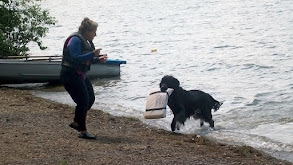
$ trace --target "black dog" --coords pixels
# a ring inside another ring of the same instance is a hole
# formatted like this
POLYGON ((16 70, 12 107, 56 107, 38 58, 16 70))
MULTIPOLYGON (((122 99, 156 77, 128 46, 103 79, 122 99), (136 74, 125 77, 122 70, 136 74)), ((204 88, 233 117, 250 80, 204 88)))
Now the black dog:
MULTIPOLYGON (((172 131, 175 131, 176 123, 178 122, 184 125, 185 119, 192 117, 195 119, 201 119, 200 126, 203 126, 204 122, 208 122, 211 128, 215 127, 214 126, 214 122, 212 116, 211 110, 217 111, 221 107, 222 103, 216 100, 211 96, 203 91, 197 90, 191 90, 187 91, 182 88, 178 80, 172 76, 165 75, 161 80, 160 85, 161 91, 165 91, 169 88, 175 89, 170 96, 168 101, 168 105, 172 111, 174 115, 174 117, 172 121, 171 126, 172 131)), ((179 131, 179 127, 177 124, 177 128, 179 131)))

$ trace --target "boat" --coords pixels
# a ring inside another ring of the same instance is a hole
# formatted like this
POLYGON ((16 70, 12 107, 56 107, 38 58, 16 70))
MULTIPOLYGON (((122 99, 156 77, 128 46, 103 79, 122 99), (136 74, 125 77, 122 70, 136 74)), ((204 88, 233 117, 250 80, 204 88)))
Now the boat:
MULTIPOLYGON (((61 62, 62 56, 32 56, 28 57, 10 56, 9 58, 5 58, 0 59, 0 84, 8 84, 31 83, 44 83, 48 82, 51 83, 53 82, 58 84, 59 80, 61 67, 61 62)), ((120 64, 126 64, 126 61, 115 59, 107 59, 106 63, 96 63, 91 65, 91 69, 87 74, 90 79, 103 78, 120 76, 120 64)))

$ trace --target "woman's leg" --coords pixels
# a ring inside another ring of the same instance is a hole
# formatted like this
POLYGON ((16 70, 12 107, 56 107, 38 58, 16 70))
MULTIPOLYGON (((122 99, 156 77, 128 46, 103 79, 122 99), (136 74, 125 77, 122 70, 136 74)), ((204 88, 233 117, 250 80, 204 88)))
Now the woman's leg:
POLYGON ((85 82, 87 88, 89 99, 88 110, 91 108, 95 100, 95 95, 94 90, 92 84, 88 78, 87 79, 86 77, 85 82))
POLYGON ((78 123, 79 129, 79 131, 86 131, 86 117, 89 99, 87 89, 83 80, 82 79, 73 83, 72 84, 72 90, 68 91, 76 104, 75 114, 74 119, 74 121, 78 123))
POLYGON ((80 76, 75 73, 69 73, 71 74, 66 74, 66 78, 64 78, 68 81, 63 82, 63 84, 66 90, 70 95, 73 100, 76 104, 75 114, 74 121, 79 124, 77 129, 80 131, 86 131, 86 114, 88 109, 89 103, 89 97, 87 89, 87 87, 84 80, 80 76))

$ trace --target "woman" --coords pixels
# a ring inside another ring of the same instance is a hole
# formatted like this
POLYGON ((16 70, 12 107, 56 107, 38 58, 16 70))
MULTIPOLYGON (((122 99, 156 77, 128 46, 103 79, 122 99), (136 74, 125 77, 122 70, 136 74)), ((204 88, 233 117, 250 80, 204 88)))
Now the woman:
POLYGON ((79 28, 79 31, 74 33, 67 38, 64 45, 63 49, 62 68, 60 74, 60 79, 66 90, 70 95, 73 100, 76 104, 74 120, 69 126, 79 131, 81 133, 77 136, 80 138, 91 139, 96 139, 95 136, 87 132, 86 123, 86 118, 87 112, 91 107, 95 101, 95 97, 93 88, 91 83, 86 74, 90 70, 90 66, 92 62, 104 62, 108 59, 106 55, 100 56, 100 49, 95 49, 94 45, 92 41, 96 35, 98 24, 88 18, 84 18, 79 28))

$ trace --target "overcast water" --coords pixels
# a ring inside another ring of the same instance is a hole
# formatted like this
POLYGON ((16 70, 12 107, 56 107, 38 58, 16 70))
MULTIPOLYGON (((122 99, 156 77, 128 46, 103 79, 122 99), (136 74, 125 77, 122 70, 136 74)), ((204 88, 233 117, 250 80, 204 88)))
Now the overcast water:
MULTIPOLYGON (((224 102, 219 111, 213 113, 216 130, 212 131, 207 125, 200 129, 199 121, 189 120, 179 133, 196 133, 222 142, 243 145, 248 145, 270 153, 279 158, 293 162, 293 28, 293 0, 265 0, 261 1, 249 0, 179 0, 146 0, 142 1, 134 0, 61 0, 48 0, 43 2, 42 6, 50 10, 52 16, 56 17, 58 22, 55 26, 51 27, 47 37, 43 39, 44 45, 49 47, 44 51, 38 50, 36 45, 30 45, 32 55, 61 55, 63 43, 67 36, 76 31, 82 19, 88 17, 99 23, 97 35, 94 41, 96 47, 103 48, 102 52, 107 53, 109 58, 127 60, 127 65, 121 65, 121 76, 116 78, 102 79, 93 81, 96 97, 94 108, 101 109, 114 115, 132 116, 138 118, 151 125, 168 130, 173 116, 169 108, 166 118, 154 120, 144 120, 142 115, 145 109, 146 99, 151 89, 158 87, 161 78, 165 75, 172 75, 179 79, 181 86, 185 89, 197 89, 202 90, 210 94, 216 99, 224 102)), ((74 105, 68 94, 63 91, 35 91, 35 95, 64 103, 74 105)))

